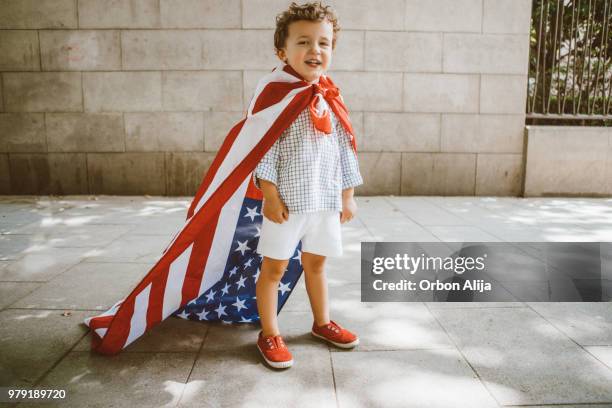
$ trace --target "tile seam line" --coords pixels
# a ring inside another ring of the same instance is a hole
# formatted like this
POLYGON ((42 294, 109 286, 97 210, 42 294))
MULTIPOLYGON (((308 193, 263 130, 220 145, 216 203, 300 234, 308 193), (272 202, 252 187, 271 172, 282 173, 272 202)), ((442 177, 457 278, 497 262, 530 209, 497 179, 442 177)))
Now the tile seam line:
MULTIPOLYGON (((523 304, 522 305, 512 306, 485 306, 463 307, 453 307, 452 309, 449 307, 434 307, 433 310, 467 310, 490 309, 521 309, 527 307, 523 304)), ((513 301, 513 303, 526 303, 519 301, 513 301)), ((447 302, 428 302, 431 303, 449 303, 447 302)), ((486 302, 471 302, 472 304, 477 303, 488 303, 486 302)))
MULTIPOLYGON (((29 296, 36 291, 42 288, 57 278, 66 273, 70 270, 83 263, 83 260, 67 267, 61 272, 54 276, 49 280, 44 282, 36 288, 27 294, 19 298, 13 302, 8 305, 5 310, 9 308, 13 305, 20 301, 29 296)), ((23 309, 37 310, 33 308, 25 308, 23 309)), ((66 310, 64 309, 50 309, 53 310, 66 310)), ((16 307, 12 309, 17 309, 16 307)), ((45 309, 40 309, 43 310, 45 309)))
POLYGON ((189 382, 194 369, 197 362, 200 357, 205 343, 211 328, 209 325, 208 327, 193 361, 192 366, 187 377, 179 398, 177 400, 175 407, 179 407, 180 405, 186 389, 189 382))
POLYGON ((527 307, 549 324, 557 331, 563 336, 570 340, 573 343, 580 349, 592 357, 600 363, 610 371, 612 372, 612 367, 608 366, 607 364, 591 353, 582 345, 575 340, 566 333, 560 329, 557 325, 533 308, 530 303, 534 302, 524 302, 527 307))
MULTIPOLYGON (((376 348, 363 350, 357 349, 350 351, 350 353, 359 353, 382 352, 409 352, 428 351, 451 350, 456 350, 456 347, 451 345, 452 346, 437 347, 415 348, 400 348, 378 349, 376 348)), ((331 350, 331 353, 336 353, 340 354, 345 353, 348 351, 338 350, 331 350)))
MULTIPOLYGON (((358 220, 362 223, 363 226, 369 234, 372 239, 375 237, 375 236, 369 228, 366 223, 363 222, 359 215, 359 211, 358 210, 357 216, 358 220)), ((362 242, 364 241, 360 241, 360 243, 362 242)))
POLYGON ((82 340, 86 337, 89 332, 88 330, 80 336, 80 337, 72 346, 68 348, 68 350, 61 355, 42 375, 36 379, 32 386, 34 388, 41 384, 48 375, 65 359, 82 340))
POLYGON ((438 239, 440 243, 444 243, 446 241, 444 241, 437 235, 432 231, 417 221, 413 219, 406 213, 400 208, 395 205, 389 198, 388 196, 383 196, 383 198, 388 204, 392 206, 392 208, 397 210, 402 214, 405 216, 424 230, 428 232, 433 236, 438 239))
POLYGON ((503 405, 494 395, 480 375, 464 354, 462 350, 458 346, 453 338, 439 320, 437 316, 431 310, 427 302, 421 302, 426 307, 430 314, 435 320, 447 336, 450 341, 454 346, 456 350, 461 356, 464 361, 470 368, 474 374, 478 379, 480 383, 499 407, 502 407, 503 405))
MULTIPOLYGON (((0 313, 1 312, 8 310, 9 310, 10 306, 18 302, 24 298, 30 295, 35 291, 40 288, 41 285, 43 284, 39 285, 30 291, 29 291, 22 296, 18 298, 4 307, 0 309, 0 313)), ((0 282, 0 284, 2 283, 4 282, 0 282)))
MULTIPOLYGON (((606 367, 611 371, 612 371, 612 365, 609 364, 604 361, 600 360, 599 357, 598 357, 592 353, 584 346, 581 346, 581 347, 584 351, 590 355, 606 367)), ((592 347, 590 346, 585 346, 587 347, 592 347)))
POLYGON ((338 408, 340 408, 339 398, 336 381, 334 369, 332 354, 332 351, 328 344, 327 348, 328 348, 329 357, 331 372, 332 382, 333 386, 333 390, 336 406, 338 408))
MULTIPOLYGON (((43 284, 45 283, 49 281, 28 281, 10 280, 0 280, 0 284, 5 283, 39 283, 43 284)), ((6 261, 0 261, 1 262, 8 262, 6 261)))
MULTIPOLYGON (((478 225, 473 223, 472 221, 465 217, 460 214, 456 214, 451 212, 444 207, 439 205, 434 201, 427 198, 429 196, 426 196, 423 198, 431 204, 448 213, 453 216, 457 217, 469 223, 468 226, 470 226, 478 229, 484 233, 492 236, 500 240, 500 242, 507 242, 501 237, 493 233, 483 229, 478 225)), ((489 209, 485 207, 476 204, 478 208, 488 212, 493 215, 496 215, 496 213, 489 209)), ((464 196, 467 197, 471 197, 476 200, 478 200, 478 196, 464 196)))

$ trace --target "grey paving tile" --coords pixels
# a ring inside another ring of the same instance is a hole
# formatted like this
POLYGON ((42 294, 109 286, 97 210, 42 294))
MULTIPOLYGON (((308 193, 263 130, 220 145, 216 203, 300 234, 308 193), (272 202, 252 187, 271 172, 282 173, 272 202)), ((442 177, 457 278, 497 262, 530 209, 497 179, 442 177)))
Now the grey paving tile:
MULTIPOLYGON (((73 206, 69 203, 65 203, 64 205, 56 204, 49 206, 32 206, 15 211, 8 214, 2 219, 11 227, 1 233, 16 234, 30 234, 39 230, 61 225, 66 225, 73 226, 85 224, 86 219, 79 217, 71 217, 66 215, 73 206)), ((4 207, 0 202, 0 209, 4 207)))
POLYGON ((612 227, 608 226, 596 225, 581 225, 582 229, 585 231, 581 233, 581 241, 592 242, 612 242, 612 227))
POLYGON ((0 203, 0 207, 2 210, 0 213, 0 234, 10 234, 18 232, 18 230, 27 225, 39 225, 51 216, 51 213, 47 211, 39 211, 30 207, 22 208, 16 208, 11 211, 4 205, 0 203))
POLYGON ((441 241, 450 242, 497 242, 502 240, 484 231, 477 227, 471 226, 428 226, 427 229, 429 231, 441 241))
POLYGON ((55 196, 43 196, 21 195, 4 195, 0 197, 0 206, 4 209, 6 208, 8 212, 21 209, 33 209, 39 211, 47 211, 51 213, 56 213, 62 208, 71 208, 75 202, 82 198, 82 196, 64 196, 68 199, 62 200, 55 196))
POLYGON ((531 302, 527 304, 540 314, 552 324, 572 339, 583 346, 592 345, 601 345, 612 346, 612 303, 608 302, 563 303, 543 302, 531 302))
POLYGON ((437 206, 463 220, 469 225, 496 224, 515 224, 515 222, 509 222, 503 213, 497 213, 479 205, 479 197, 451 197, 427 196, 424 200, 437 206))
POLYGON ((77 226, 63 225, 35 226, 31 224, 27 227, 28 231, 21 232, 29 235, 4 235, 0 236, 0 240, 6 237, 28 237, 30 242, 41 243, 53 247, 98 247, 107 245, 120 236, 129 231, 132 227, 128 225, 75 225, 77 226))
POLYGON ((363 217, 378 218, 385 217, 388 215, 400 214, 399 213, 383 196, 356 196, 355 199, 358 209, 358 215, 363 217))
POLYGON ((133 287, 147 274, 154 264, 120 263, 81 263, 60 275, 11 306, 16 308, 75 309, 106 310, 128 294, 133 287))
POLYGON ((599 199, 561 198, 547 198, 543 199, 528 198, 512 200, 511 203, 516 209, 514 213, 515 217, 522 217, 522 220, 533 225, 555 223, 571 223, 575 225, 590 227, 596 225, 611 225, 610 216, 612 213, 612 204, 611 200, 599 199))
POLYGON ((166 237, 173 237, 176 232, 180 231, 187 221, 183 215, 179 216, 174 215, 172 216, 160 216, 150 220, 150 222, 138 223, 130 232, 130 234, 162 235, 166 237))
POLYGON ((293 292, 284 305, 281 313, 286 311, 303 312, 310 312, 311 308, 308 296, 305 285, 305 281, 302 276, 293 290, 293 292))
MULTIPOLYGON (((116 356, 110 357, 83 352, 70 352, 41 382, 40 387, 57 388, 65 389, 69 397, 64 401, 49 406, 74 407, 94 406, 105 407, 115 406, 146 407, 176 406, 184 387, 195 358, 195 353, 122 353, 116 356)), ((19 405, 38 407, 40 403, 19 405)))
MULTIPOLYGON (((359 350, 433 349, 454 347, 446 334, 422 302, 360 302, 360 284, 346 284, 341 286, 329 288, 330 318, 342 326, 356 333, 360 338, 359 350)), ((333 347, 331 351, 340 351, 333 347)))
POLYGON ((612 403, 608 404, 604 403, 605 404, 566 404, 544 405, 530 405, 527 407, 532 408, 612 408, 612 403))
POLYGON ((361 243, 355 243, 355 248, 349 250, 345 249, 344 255, 340 258, 327 258, 325 265, 325 271, 328 283, 329 285, 334 285, 352 282, 357 283, 361 281, 361 243))
POLYGON ((342 225, 342 236, 343 242, 346 250, 346 244, 350 244, 362 240, 367 240, 373 237, 372 235, 366 226, 361 219, 357 216, 352 220, 342 225))
POLYGON ((471 365, 476 370, 491 392, 502 405, 543 404, 607 403, 612 401, 612 388, 608 386, 612 380, 612 371, 564 335, 532 310, 527 308, 490 308, 488 309, 434 309, 433 312, 471 365))
POLYGON ((12 262, 3 268, 0 268, 0 281, 28 281, 45 282, 50 280, 78 263, 92 252, 90 249, 77 248, 53 248, 43 245, 39 246, 30 248, 28 252, 22 255, 20 259, 12 262))
POLYGON ((4 196, 0 196, 0 206, 4 214, 8 214, 17 211, 25 209, 30 209, 36 205, 36 198, 27 196, 6 196, 2 195, 4 196))
MULTIPOLYGON (((138 352, 197 352, 200 348, 205 337, 209 326, 206 324, 190 321, 175 317, 170 316, 125 348, 121 353, 138 352)), ((90 351, 91 347, 91 330, 75 347, 72 351, 90 351)))
POLYGON ((585 349, 596 358, 611 369, 612 369, 612 346, 586 346, 585 349))
POLYGON ((303 345, 289 345, 295 364, 290 368, 282 370, 270 369, 266 365, 253 344, 234 351, 227 350, 219 351, 205 350, 199 356, 178 407, 331 407, 336 407, 333 378, 329 353, 327 349, 303 345))
MULTIPOLYGON (((210 326, 203 346, 203 350, 237 350, 243 348, 255 348, 258 334, 261 329, 259 323, 242 323, 228 324, 220 322, 202 323, 210 326)), ((310 331, 312 323, 312 315, 310 312, 294 311, 289 311, 283 309, 277 317, 280 333, 290 349, 297 345, 319 345, 326 349, 327 347, 311 336, 310 331)))
POLYGON ((21 298, 25 296, 40 286, 40 283, 26 282, 0 282, 0 309, 3 309, 10 305, 21 298))
POLYGON ((516 224, 510 225, 495 223, 484 223, 479 223, 479 228, 496 237, 505 242, 543 242, 566 241, 578 241, 582 240, 579 235, 569 233, 563 229, 555 227, 542 229, 534 227, 529 227, 516 224))
POLYGON ((333 367, 340 407, 412 407, 416 408, 433 407, 467 407, 474 408, 499 406, 457 351, 447 349, 443 350, 415 350, 332 353, 333 367))
POLYGON ((88 256, 85 262, 137 262, 154 263, 162 256, 163 251, 172 240, 172 235, 165 236, 155 235, 141 235, 130 232, 115 240, 105 247, 97 248, 95 252, 88 256))
POLYGON ((44 240, 27 235, 0 235, 0 260, 4 261, 11 260, 16 260, 20 258, 30 249, 44 243, 44 240))
MULTIPOLYGON (((388 406, 495 406, 495 402, 454 348, 454 341, 496 398, 503 404, 567 407, 612 406, 610 386, 612 326, 609 304, 516 302, 444 303, 361 303, 360 298, 360 241, 418 241, 461 240, 485 241, 478 232, 509 242, 566 241, 612 241, 612 200, 592 199, 485 197, 357 197, 358 211, 356 219, 343 226, 344 257, 329 259, 326 268, 332 318, 361 336, 361 345, 347 353, 313 339, 309 334, 312 316, 303 278, 279 316, 280 329, 297 361, 288 372, 274 372, 263 365, 254 345, 260 325, 229 325, 193 322, 170 318, 126 349, 119 360, 89 354, 90 335, 84 336, 83 318, 107 309, 129 291, 151 267, 150 261, 161 254, 161 248, 183 224, 190 198, 104 196, 96 200, 81 196, 54 197, 0 197, 0 299, 5 302, 31 288, 35 291, 10 306, 31 308, 0 311, 0 350, 11 350, 10 358, 0 351, 0 373, 25 386, 49 369, 78 341, 76 349, 54 368, 42 384, 71 382, 75 406, 91 405, 91 393, 101 393, 101 406, 122 404, 116 395, 135 392, 134 406, 175 405, 182 393, 185 406, 222 404, 223 399, 208 396, 232 391, 246 379, 246 394, 233 393, 226 406, 272 406, 296 401, 295 395, 310 395, 303 405, 335 405, 332 382, 316 377, 314 387, 306 383, 319 372, 332 373, 324 361, 332 356, 340 406, 379 406, 378 401, 388 401, 388 406), (200 343, 204 350, 187 388, 183 386, 200 343), (84 308, 92 311, 74 311, 71 317, 33 308, 84 308), (169 377, 164 369, 171 356, 189 356, 171 368, 169 377), (121 259, 146 263, 92 263, 121 259), (219 367, 233 374, 229 377, 217 375, 219 367), (124 252, 127 245, 139 250, 124 252), (306 366, 312 360, 317 371, 306 366)), ((538 257, 539 249, 517 244, 525 253, 538 257)))
POLYGON ((122 199, 118 197, 106 198, 96 201, 76 202, 71 209, 62 213, 61 222, 67 224, 79 220, 90 225, 97 225, 101 224, 112 225, 135 224, 133 225, 152 224, 166 220, 178 221, 185 220, 190 200, 165 198, 158 200, 148 200, 138 196, 122 199))
POLYGON ((524 302, 425 302, 427 306, 431 309, 450 309, 473 308, 477 309, 480 308, 516 308, 527 307, 524 302))
POLYGON ((523 252, 524 254, 528 255, 533 258, 545 261, 546 259, 545 249, 547 244, 546 242, 531 242, 527 243, 523 242, 519 242, 511 244, 516 248, 523 252))
POLYGON ((399 210, 405 215, 415 222, 423 226, 442 225, 466 225, 466 221, 459 217, 420 197, 388 197, 387 200, 393 206, 399 210))
POLYGON ((364 223, 373 236, 375 241, 404 241, 433 242, 440 241, 438 238, 425 228, 419 225, 407 218, 380 218, 376 219, 372 218, 366 218, 359 216, 360 220, 364 223))
POLYGON ((9 310, 0 311, 0 384, 7 386, 13 385, 30 386, 66 353, 85 333, 87 329, 79 323, 86 317, 86 313, 75 311, 69 316, 62 316, 62 311, 34 310, 9 310))

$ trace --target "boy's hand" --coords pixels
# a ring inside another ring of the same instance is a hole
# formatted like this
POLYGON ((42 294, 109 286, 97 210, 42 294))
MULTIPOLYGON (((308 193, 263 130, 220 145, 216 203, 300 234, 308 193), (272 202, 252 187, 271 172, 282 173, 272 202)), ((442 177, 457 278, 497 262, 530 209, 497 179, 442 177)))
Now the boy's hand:
POLYGON ((277 223, 282 223, 288 220, 289 213, 286 206, 280 197, 272 197, 270 198, 264 198, 263 213, 264 216, 271 221, 277 223))
POLYGON ((353 197, 353 188, 343 190, 342 197, 342 211, 340 220, 342 224, 351 220, 355 215, 357 211, 357 206, 355 201, 353 197))
POLYGON ((264 196, 263 215, 272 222, 281 223, 288 220, 289 212, 285 204, 282 200, 275 184, 266 180, 260 179, 259 182, 264 196))

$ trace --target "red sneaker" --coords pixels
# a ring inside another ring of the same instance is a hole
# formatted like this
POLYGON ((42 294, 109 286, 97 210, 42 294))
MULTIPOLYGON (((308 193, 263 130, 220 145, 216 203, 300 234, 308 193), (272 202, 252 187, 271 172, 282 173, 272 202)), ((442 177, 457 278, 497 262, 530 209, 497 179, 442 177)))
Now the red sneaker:
POLYGON ((287 368, 293 366, 293 361, 292 356, 280 335, 274 336, 263 336, 263 332, 260 330, 258 338, 257 347, 265 361, 273 368, 287 368))
POLYGON ((359 344, 359 339, 356 335, 342 327, 332 320, 327 324, 318 327, 313 321, 312 331, 311 332, 313 336, 320 338, 340 348, 352 348, 359 344))

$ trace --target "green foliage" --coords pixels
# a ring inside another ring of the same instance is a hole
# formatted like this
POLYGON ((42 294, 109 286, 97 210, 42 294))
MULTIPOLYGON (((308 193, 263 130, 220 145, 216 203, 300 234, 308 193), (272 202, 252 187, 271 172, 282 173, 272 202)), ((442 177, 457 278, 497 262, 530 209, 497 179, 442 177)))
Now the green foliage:
POLYGON ((537 113, 590 114, 604 115, 612 113, 610 98, 612 86, 612 36, 610 27, 612 20, 612 0, 534 0, 532 4, 532 15, 530 36, 529 77, 527 111, 537 113))

